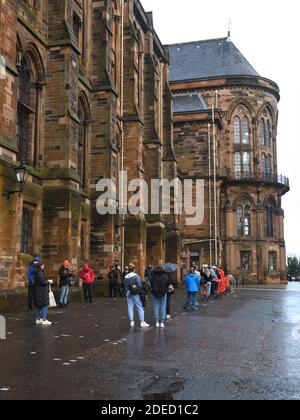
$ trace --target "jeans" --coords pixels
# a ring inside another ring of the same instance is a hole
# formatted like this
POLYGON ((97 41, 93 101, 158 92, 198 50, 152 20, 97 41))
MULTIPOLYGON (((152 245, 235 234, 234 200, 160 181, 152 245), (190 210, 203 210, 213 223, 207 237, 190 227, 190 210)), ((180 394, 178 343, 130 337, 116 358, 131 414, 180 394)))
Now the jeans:
POLYGON ((69 285, 63 285, 65 286, 61 286, 61 290, 60 297, 59 301, 61 305, 67 305, 68 301, 68 298, 70 287, 69 285))
POLYGON ((36 308, 36 320, 41 320, 45 321, 47 319, 48 311, 48 306, 45 306, 41 308, 36 308))
POLYGON ((86 283, 88 284, 83 284, 83 288, 84 298, 87 303, 88 300, 91 304, 93 299, 92 292, 92 283, 86 283))
POLYGON ((185 301, 184 308, 187 309, 188 309, 191 304, 194 310, 195 309, 197 308, 198 292, 188 292, 187 295, 187 297, 185 301))
POLYGON ((166 294, 163 298, 155 298, 153 299, 154 309, 154 314, 155 322, 165 322, 166 318, 167 297, 167 295, 166 294))
POLYGON ((209 282, 207 284, 207 296, 209 297, 211 294, 211 290, 212 284, 213 283, 209 282))
POLYGON ((142 323, 144 321, 145 317, 143 305, 141 300, 140 295, 131 295, 128 291, 127 295, 128 311, 129 318, 131 322, 134 321, 134 306, 136 306, 138 310, 139 315, 139 319, 142 323))

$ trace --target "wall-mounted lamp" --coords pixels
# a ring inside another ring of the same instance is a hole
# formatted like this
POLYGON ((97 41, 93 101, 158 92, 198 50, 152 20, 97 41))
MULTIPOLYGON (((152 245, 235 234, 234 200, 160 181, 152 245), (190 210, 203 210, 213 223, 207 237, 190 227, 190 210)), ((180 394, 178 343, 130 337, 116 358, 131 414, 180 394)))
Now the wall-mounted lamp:
POLYGON ((8 190, 7 196, 8 198, 9 199, 11 195, 16 194, 22 193, 30 175, 28 170, 27 169, 25 162, 22 162, 19 167, 15 168, 14 168, 16 179, 18 183, 19 189, 17 190, 11 191, 13 190, 8 190))

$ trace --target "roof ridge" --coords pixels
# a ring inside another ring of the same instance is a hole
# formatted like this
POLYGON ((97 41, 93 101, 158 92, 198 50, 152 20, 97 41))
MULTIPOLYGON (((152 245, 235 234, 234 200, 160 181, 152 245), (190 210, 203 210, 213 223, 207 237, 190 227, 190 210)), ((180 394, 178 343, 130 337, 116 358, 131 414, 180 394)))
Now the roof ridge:
POLYGON ((168 47, 184 45, 189 45, 203 43, 207 42, 220 41, 225 41, 229 38, 227 37, 223 37, 219 38, 215 38, 202 40, 196 41, 191 41, 179 43, 169 44, 165 44, 164 47, 168 47))

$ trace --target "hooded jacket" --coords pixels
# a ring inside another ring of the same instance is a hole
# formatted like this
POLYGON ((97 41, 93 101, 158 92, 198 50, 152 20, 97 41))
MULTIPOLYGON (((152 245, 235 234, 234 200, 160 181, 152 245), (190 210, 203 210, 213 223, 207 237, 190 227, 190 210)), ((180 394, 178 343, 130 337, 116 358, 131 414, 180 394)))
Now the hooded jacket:
POLYGON ((200 285, 200 281, 199 276, 195 273, 190 272, 189 274, 188 272, 186 279, 186 283, 187 291, 190 293, 194 293, 199 292, 200 285))
POLYGON ((36 273, 37 264, 41 261, 39 257, 36 257, 31 263, 29 266, 27 274, 27 278, 29 283, 29 285, 33 286, 35 281, 35 271, 36 273))
POLYGON ((90 284, 94 283, 95 277, 94 272, 90 269, 88 265, 86 264, 80 274, 80 277, 83 282, 83 284, 90 284))

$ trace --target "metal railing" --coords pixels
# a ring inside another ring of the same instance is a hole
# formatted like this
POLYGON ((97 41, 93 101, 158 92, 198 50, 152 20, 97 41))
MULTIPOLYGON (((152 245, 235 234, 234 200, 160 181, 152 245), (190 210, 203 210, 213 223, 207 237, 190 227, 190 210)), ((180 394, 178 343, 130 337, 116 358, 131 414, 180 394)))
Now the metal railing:
POLYGON ((243 172, 235 173, 230 172, 232 171, 224 170, 226 171, 222 170, 220 172, 220 176, 224 176, 230 180, 239 181, 251 181, 271 183, 277 183, 285 186, 289 188, 290 188, 290 182, 288 177, 283 175, 278 175, 271 173, 255 173, 257 174, 251 173, 241 173, 243 172))

